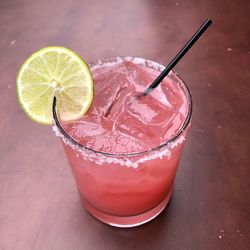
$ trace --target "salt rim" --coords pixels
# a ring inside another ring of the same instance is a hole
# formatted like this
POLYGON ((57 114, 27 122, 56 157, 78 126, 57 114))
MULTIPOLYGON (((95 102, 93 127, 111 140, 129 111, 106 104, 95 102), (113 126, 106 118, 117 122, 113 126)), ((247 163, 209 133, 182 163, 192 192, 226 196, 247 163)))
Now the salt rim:
MULTIPOLYGON (((136 57, 129 57, 131 56, 122 57, 116 56, 118 57, 108 58, 115 60, 112 62, 104 62, 101 60, 97 60, 97 62, 93 62, 89 63, 89 66, 92 71, 94 71, 99 68, 101 67, 105 67, 114 65, 118 63, 121 63, 125 61, 129 61, 139 65, 141 65, 145 67, 149 67, 156 70, 161 72, 163 71, 165 67, 164 66, 157 63, 149 60, 136 57)), ((170 71, 170 75, 175 74, 173 71, 170 71)))
MULTIPOLYGON (((158 149, 158 150, 143 152, 137 155, 128 155, 122 156, 118 154, 116 155, 106 155, 101 153, 94 152, 87 148, 81 148, 80 146, 73 143, 61 133, 60 129, 57 126, 54 120, 54 125, 52 128, 56 135, 62 139, 63 143, 69 146, 74 150, 80 153, 80 154, 75 153, 77 157, 82 157, 86 160, 94 162, 100 166, 104 163, 113 163, 118 165, 125 166, 131 168, 138 168, 140 163, 143 163, 147 161, 152 160, 157 158, 162 159, 165 157, 170 160, 171 156, 171 150, 181 144, 185 141, 186 131, 181 131, 184 133, 177 138, 173 141, 158 149), (142 155, 146 155, 143 158, 142 155), (140 158, 136 160, 134 158, 140 158)), ((89 63, 89 68, 93 71, 101 67, 111 66, 125 61, 129 61, 143 66, 152 68, 158 71, 162 72, 165 68, 164 66, 157 63, 149 60, 130 56, 122 57, 116 56, 118 57, 109 58, 105 60, 112 60, 112 62, 108 62, 104 60, 98 60, 94 62, 89 63)), ((180 79, 180 77, 174 71, 170 71, 169 75, 180 79)))
POLYGON ((147 156, 143 156, 145 157, 132 155, 132 156, 126 155, 128 156, 112 156, 100 154, 94 152, 85 148, 83 149, 76 145, 71 142, 66 138, 64 136, 56 125, 55 124, 52 128, 52 129, 55 133, 55 135, 61 138, 64 144, 69 146, 75 151, 79 152, 81 154, 80 155, 76 153, 77 158, 78 157, 82 156, 85 160, 94 161, 97 165, 101 165, 104 163, 111 163, 118 164, 122 166, 130 167, 134 168, 138 168, 140 163, 143 163, 147 161, 152 160, 157 158, 162 159, 167 156, 167 160, 171 158, 171 149, 172 149, 183 143, 185 141, 185 137, 182 135, 173 142, 170 142, 169 144, 162 148, 156 151, 149 151, 146 153, 141 153, 147 156), (140 159, 136 160, 131 160, 131 158, 138 158, 140 159))

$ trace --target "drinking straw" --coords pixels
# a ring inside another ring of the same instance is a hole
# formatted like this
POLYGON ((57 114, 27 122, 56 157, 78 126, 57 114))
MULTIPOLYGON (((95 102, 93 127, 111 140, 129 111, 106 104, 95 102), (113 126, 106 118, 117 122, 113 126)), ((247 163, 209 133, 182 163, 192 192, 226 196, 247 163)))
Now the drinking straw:
POLYGON ((196 32, 189 40, 179 52, 166 67, 161 73, 154 81, 141 95, 141 96, 145 96, 147 95, 159 85, 162 81, 168 74, 173 68, 182 58, 194 44, 207 29, 212 23, 213 22, 209 19, 206 19, 206 20, 200 27, 196 32))

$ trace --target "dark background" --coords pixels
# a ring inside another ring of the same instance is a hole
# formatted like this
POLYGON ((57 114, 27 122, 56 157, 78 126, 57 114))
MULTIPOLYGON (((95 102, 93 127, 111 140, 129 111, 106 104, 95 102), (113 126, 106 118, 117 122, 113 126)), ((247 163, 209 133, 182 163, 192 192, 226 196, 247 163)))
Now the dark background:
POLYGON ((0 7, 0 151, 0 250, 11 249, 61 249, 113 250, 120 249, 191 249, 234 249, 245 250, 250 249, 250 152, 249 126, 250 116, 250 41, 250 6, 249 1, 209 0, 172 1, 146 0, 106 0, 102 1, 58 0, 54 1, 0 0, 0 7), (88 62, 101 58, 119 55, 128 55, 146 58, 166 65, 171 59, 208 16, 214 21, 213 25, 178 65, 174 68, 185 80, 192 91, 194 102, 194 110, 191 131, 178 171, 173 199, 167 209, 158 217, 148 224, 132 229, 118 229, 105 225, 91 217, 81 206, 72 175, 59 140, 54 135, 50 127, 36 124, 29 120, 18 105, 15 90, 15 79, 17 71, 26 58, 33 52, 48 45, 60 45, 68 47, 76 51, 88 62))

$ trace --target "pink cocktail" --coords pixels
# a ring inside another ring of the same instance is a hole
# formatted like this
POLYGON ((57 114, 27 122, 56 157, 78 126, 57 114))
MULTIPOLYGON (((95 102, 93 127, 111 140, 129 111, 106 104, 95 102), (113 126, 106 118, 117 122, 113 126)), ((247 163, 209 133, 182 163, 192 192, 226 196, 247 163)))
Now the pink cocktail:
POLYGON ((108 224, 121 227, 130 227, 142 224, 156 217, 166 206, 171 196, 177 168, 186 138, 191 117, 192 105, 190 92, 185 84, 174 72, 170 73, 158 87, 147 96, 138 98, 138 93, 142 93, 151 82, 157 77, 164 67, 154 62, 138 58, 125 57, 100 60, 90 66, 94 78, 95 90, 94 98, 91 108, 82 119, 67 123, 59 122, 54 111, 56 125, 54 130, 61 136, 67 157, 71 166, 84 207, 95 217, 108 224))

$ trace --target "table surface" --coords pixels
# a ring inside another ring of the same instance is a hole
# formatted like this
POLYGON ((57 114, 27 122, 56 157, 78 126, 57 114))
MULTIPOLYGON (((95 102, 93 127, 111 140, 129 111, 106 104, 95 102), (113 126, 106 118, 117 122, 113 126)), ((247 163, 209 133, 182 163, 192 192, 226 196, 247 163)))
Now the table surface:
POLYGON ((153 1, 139 0, 116 1, 108 0, 102 1, 58 0, 54 1, 0 0, 0 56, 1 60, 0 79, 0 250, 11 249, 54 249, 91 249, 106 249, 110 250, 125 249, 237 249, 242 250, 250 248, 250 182, 249 153, 250 89, 249 85, 250 73, 250 37, 249 1, 215 0, 206 1, 198 0, 153 1), (27 56, 39 48, 50 45, 60 45, 68 47, 76 51, 89 62, 101 58, 119 55, 131 55, 150 59, 166 65, 207 16, 208 17, 212 18, 214 24, 178 65, 174 68, 186 81, 191 89, 194 101, 194 111, 191 131, 177 174, 174 194, 171 203, 163 213, 150 223, 133 229, 118 229, 105 225, 91 217, 82 207, 69 166, 65 157, 62 146, 49 127, 36 124, 29 120, 18 105, 15 90, 15 82, 16 72, 27 56))

